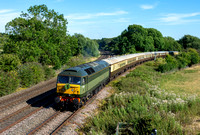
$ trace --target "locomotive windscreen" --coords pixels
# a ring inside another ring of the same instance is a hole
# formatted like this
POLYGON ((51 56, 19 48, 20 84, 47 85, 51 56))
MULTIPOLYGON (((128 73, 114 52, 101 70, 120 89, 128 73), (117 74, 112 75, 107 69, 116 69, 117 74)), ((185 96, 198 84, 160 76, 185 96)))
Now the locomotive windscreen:
POLYGON ((81 78, 80 77, 68 76, 58 76, 58 81, 57 79, 58 83, 63 83, 76 84, 81 84, 81 78))

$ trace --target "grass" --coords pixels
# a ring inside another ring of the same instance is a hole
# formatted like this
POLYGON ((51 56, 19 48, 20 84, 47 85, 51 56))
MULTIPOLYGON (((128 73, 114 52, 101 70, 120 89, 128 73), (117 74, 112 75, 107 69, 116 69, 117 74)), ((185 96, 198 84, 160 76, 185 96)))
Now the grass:
MULTIPOLYGON (((128 128, 128 134, 152 134, 152 129, 156 128, 159 134, 196 134, 200 132, 200 128, 193 123, 198 124, 198 120, 200 115, 200 100, 196 96, 186 89, 180 95, 179 92, 174 90, 172 86, 177 83, 187 82, 194 81, 191 79, 198 79, 191 76, 198 75, 199 71, 198 69, 189 69, 171 73, 163 74, 156 72, 153 62, 149 62, 141 66, 140 66, 129 74, 122 78, 112 82, 112 86, 116 89, 112 96, 103 101, 103 105, 100 107, 99 112, 95 117, 89 118, 84 127, 79 131, 89 134, 114 134, 117 126, 118 122, 130 123, 132 126, 128 128), (165 89, 164 85, 169 87, 165 89)), ((175 86, 177 86, 175 90, 179 88, 176 84, 175 86)), ((199 95, 199 93, 195 93, 195 94, 199 95)))
POLYGON ((173 73, 167 73, 162 75, 162 78, 160 84, 162 89, 164 89, 168 91, 173 91, 177 94, 194 94, 194 93, 200 96, 200 65, 189 68, 173 73))

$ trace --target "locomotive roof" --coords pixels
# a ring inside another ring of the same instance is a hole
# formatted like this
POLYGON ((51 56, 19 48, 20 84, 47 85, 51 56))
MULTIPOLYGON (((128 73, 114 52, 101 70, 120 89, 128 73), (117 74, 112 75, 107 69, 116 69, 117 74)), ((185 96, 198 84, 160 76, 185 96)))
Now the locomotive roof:
POLYGON ((60 73, 59 74, 59 75, 74 76, 85 76, 90 75, 99 71, 109 66, 110 65, 106 62, 101 60, 97 61, 96 61, 80 65, 76 66, 77 67, 72 67, 65 70, 60 73))

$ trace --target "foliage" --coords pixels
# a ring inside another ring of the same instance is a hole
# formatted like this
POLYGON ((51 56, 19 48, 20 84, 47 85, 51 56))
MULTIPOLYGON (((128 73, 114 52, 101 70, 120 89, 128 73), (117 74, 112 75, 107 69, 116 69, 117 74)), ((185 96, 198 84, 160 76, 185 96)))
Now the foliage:
POLYGON ((43 65, 45 77, 45 80, 48 80, 54 77, 55 75, 55 71, 51 68, 45 65, 44 67, 43 65))
POLYGON ((140 52, 144 52, 166 50, 173 51, 177 50, 178 51, 182 50, 182 49, 181 45, 172 38, 170 37, 163 37, 160 31, 157 30, 153 28, 143 28, 142 26, 138 25, 129 25, 128 28, 123 31, 119 36, 112 39, 107 39, 107 43, 105 39, 103 39, 100 41, 98 41, 101 46, 100 45, 100 49, 108 50, 111 51, 116 54, 124 54, 135 53, 136 51, 140 52))
POLYGON ((172 56, 171 55, 167 55, 166 58, 166 63, 164 64, 160 64, 158 67, 158 71, 165 72, 170 71, 174 69, 178 68, 177 60, 172 56))
POLYGON ((167 62, 161 63, 156 63, 157 67, 158 67, 157 70, 161 72, 167 72, 177 68, 182 69, 180 68, 184 68, 188 66, 193 66, 191 65, 199 63, 200 59, 200 57, 197 51, 197 50, 190 48, 185 51, 187 52, 179 52, 179 55, 175 57, 175 58, 169 55, 167 56, 165 60, 167 62))
MULTIPOLYGON (((155 71, 155 67, 148 63, 139 67, 135 70, 125 77, 114 83, 115 89, 115 93, 111 97, 107 98, 103 105, 100 109, 98 114, 88 120, 86 126, 80 130, 86 133, 99 134, 113 134, 115 133, 118 122, 130 123, 133 126, 129 127, 129 134, 151 134, 153 129, 157 128, 158 134, 186 134, 189 132, 182 127, 188 124, 192 121, 191 118, 198 115, 200 112, 200 108, 198 107, 200 104, 200 100, 197 98, 191 98, 187 96, 183 96, 177 95, 172 92, 166 92, 165 90, 161 90, 157 85, 159 85, 159 80, 161 80, 163 75, 155 71)), ((167 61, 172 61, 170 57, 167 61)))
POLYGON ((164 37, 164 48, 163 49, 167 51, 181 51, 182 50, 182 46, 174 39, 171 37, 164 37))
POLYGON ((23 63, 30 62, 38 62, 43 64, 54 65, 58 69, 62 64, 66 63, 69 57, 75 54, 77 46, 77 40, 66 34, 67 30, 67 20, 63 17, 65 16, 54 11, 55 10, 48 9, 46 5, 36 5, 29 8, 27 13, 22 12, 21 16, 11 21, 6 24, 6 31, 9 35, 9 39, 4 46, 4 53, 14 53, 18 55, 20 59, 23 63))
POLYGON ((4 45, 8 37, 8 35, 4 33, 0 33, 0 52, 0 54, 2 50, 1 49, 3 49, 3 45, 4 45))
POLYGON ((88 39, 90 38, 85 38, 83 35, 79 34, 74 34, 73 38, 74 37, 77 38, 78 42, 77 56, 79 54, 83 54, 85 56, 92 56, 96 57, 99 56, 99 52, 98 50, 99 46, 97 42, 94 40, 88 39))
MULTIPOLYGON (((200 100, 197 98, 191 98, 187 96, 183 96, 177 95, 172 92, 168 92, 160 89, 157 85, 159 85, 159 80, 161 80, 163 75, 155 71, 155 67, 148 63, 144 65, 140 66, 125 77, 121 79, 117 82, 114 82, 115 92, 111 97, 107 98, 97 115, 87 121, 87 124, 80 130, 86 133, 90 132, 94 134, 113 134, 115 133, 118 122, 131 123, 132 127, 129 127, 129 134, 151 134, 152 129, 156 128, 159 134, 187 134, 187 132, 182 125, 190 124, 192 118, 200 113, 200 108, 197 106, 200 105, 200 100)), ((171 58, 168 58, 168 61, 171 61, 171 58)))
POLYGON ((98 39, 96 41, 99 45, 99 49, 104 50, 105 50, 109 47, 107 45, 114 39, 112 38, 104 38, 100 39, 102 40, 98 39))
POLYGON ((200 57, 197 51, 197 50, 191 48, 190 47, 187 51, 190 56, 190 61, 191 61, 189 65, 191 66, 191 65, 199 63, 200 59, 200 57))
POLYGON ((189 35, 186 35, 184 36, 180 39, 178 41, 183 47, 183 48, 187 49, 188 48, 200 49, 200 39, 197 37, 189 35))
POLYGON ((190 55, 186 52, 180 52, 180 53, 176 58, 178 62, 178 67, 179 69, 184 68, 190 64, 191 63, 191 59, 190 55))
POLYGON ((158 66, 162 64, 166 64, 166 59, 162 58, 156 58, 155 63, 154 61, 154 65, 157 69, 158 66))
POLYGON ((43 81, 45 78, 45 72, 41 64, 33 62, 31 63, 26 63, 23 65, 19 67, 19 69, 18 73, 21 80, 21 85, 24 87, 28 87, 32 85, 37 84, 39 82, 43 81))
POLYGON ((20 80, 16 71, 13 71, 15 70, 9 72, 5 72, 1 70, 0 71, 0 96, 3 96, 9 94, 13 92, 19 87, 20 81, 20 80))
POLYGON ((2 70, 6 72, 13 70, 16 70, 17 68, 21 63, 21 62, 17 55, 11 54, 2 54, 0 58, 0 70, 2 70))

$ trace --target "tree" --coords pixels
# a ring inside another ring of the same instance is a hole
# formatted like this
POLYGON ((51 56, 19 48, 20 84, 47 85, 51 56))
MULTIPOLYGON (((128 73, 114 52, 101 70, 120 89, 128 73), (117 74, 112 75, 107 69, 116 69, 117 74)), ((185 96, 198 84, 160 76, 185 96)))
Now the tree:
POLYGON ((63 17, 65 16, 54 11, 55 10, 48 9, 46 5, 36 5, 29 8, 27 13, 22 12, 21 16, 11 21, 6 24, 6 31, 9 35, 9 40, 4 46, 4 53, 13 53, 17 54, 23 63, 28 62, 39 62, 45 64, 50 64, 59 66, 58 65, 66 63, 69 57, 74 55, 77 45, 76 40, 67 34, 67 20, 63 17))
POLYGON ((90 38, 85 38, 83 35, 79 34, 74 34, 74 37, 76 37, 78 41, 77 54, 83 54, 85 56, 95 56, 95 57, 99 55, 99 53, 98 49, 99 47, 98 43, 94 40, 88 39, 90 38))
POLYGON ((164 44, 165 42, 164 46, 164 50, 169 51, 178 51, 182 50, 182 49, 181 45, 177 42, 176 41, 174 38, 170 37, 164 37, 164 44))
POLYGON ((200 39, 197 37, 189 35, 187 35, 183 36, 180 40, 177 41, 184 47, 182 48, 188 49, 186 48, 191 48, 200 49, 200 39))
POLYGON ((152 37, 154 42, 154 48, 156 48, 156 50, 163 50, 164 48, 164 40, 162 35, 161 32, 153 28, 147 28, 148 34, 148 36, 152 37))

